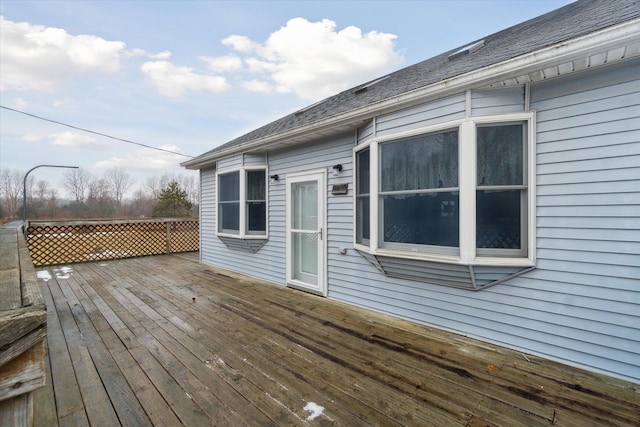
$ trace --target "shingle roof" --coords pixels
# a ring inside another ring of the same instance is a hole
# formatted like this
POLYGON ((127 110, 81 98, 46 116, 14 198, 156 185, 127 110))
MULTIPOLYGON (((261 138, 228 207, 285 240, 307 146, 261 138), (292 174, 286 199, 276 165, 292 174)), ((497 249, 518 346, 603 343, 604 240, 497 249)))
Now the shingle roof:
POLYGON ((448 58, 463 47, 457 48, 400 70, 390 74, 384 79, 359 92, 365 84, 344 91, 304 109, 281 118, 230 141, 198 157, 205 157, 217 152, 314 123, 320 120, 340 115, 438 82, 508 60, 640 17, 640 0, 581 0, 548 13, 475 41, 469 44, 484 40, 484 45, 471 54, 458 56, 453 59, 448 58))

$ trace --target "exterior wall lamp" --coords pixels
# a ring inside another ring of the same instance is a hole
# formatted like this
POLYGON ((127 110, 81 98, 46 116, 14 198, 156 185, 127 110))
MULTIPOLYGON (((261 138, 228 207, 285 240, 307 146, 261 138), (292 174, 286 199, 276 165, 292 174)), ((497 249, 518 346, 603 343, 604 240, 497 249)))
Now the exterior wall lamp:
POLYGON ((269 178, 274 181, 278 181, 279 177, 277 174, 273 174, 275 175, 270 175, 269 178))
POLYGON ((338 176, 339 173, 343 170, 343 166, 340 164, 336 164, 338 165, 334 165, 332 168, 334 172, 333 173, 334 176, 338 176))

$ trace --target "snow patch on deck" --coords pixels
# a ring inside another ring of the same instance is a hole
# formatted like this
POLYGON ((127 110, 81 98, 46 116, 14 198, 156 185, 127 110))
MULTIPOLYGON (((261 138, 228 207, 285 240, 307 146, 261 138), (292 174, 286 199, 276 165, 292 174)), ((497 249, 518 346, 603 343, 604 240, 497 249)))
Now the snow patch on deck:
POLYGON ((37 271, 37 277, 46 281, 52 280, 51 279, 52 277, 48 270, 39 270, 41 271, 37 271))
POLYGON ((324 407, 320 406, 313 402, 309 402, 303 409, 304 411, 308 411, 312 414, 307 417, 307 421, 308 421, 312 420, 323 414, 324 407))

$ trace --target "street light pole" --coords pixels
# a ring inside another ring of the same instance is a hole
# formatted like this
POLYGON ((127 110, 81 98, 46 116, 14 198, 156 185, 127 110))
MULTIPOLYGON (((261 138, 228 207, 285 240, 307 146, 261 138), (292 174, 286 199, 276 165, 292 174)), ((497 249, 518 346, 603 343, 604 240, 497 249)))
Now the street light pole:
POLYGON ((29 170, 25 175, 23 181, 23 227, 27 226, 26 225, 26 203, 27 199, 26 194, 26 183, 28 175, 34 170, 41 167, 63 168, 78 169, 78 166, 74 166, 52 165, 44 164, 42 165, 38 165, 29 170))

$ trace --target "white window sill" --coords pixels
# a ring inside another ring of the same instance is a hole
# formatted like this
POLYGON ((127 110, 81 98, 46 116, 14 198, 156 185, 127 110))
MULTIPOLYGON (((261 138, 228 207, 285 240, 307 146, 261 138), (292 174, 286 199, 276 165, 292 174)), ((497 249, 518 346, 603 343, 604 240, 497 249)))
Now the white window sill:
POLYGON ((447 264, 479 266, 516 267, 534 267, 536 262, 532 259, 522 257, 477 257, 471 260, 463 260, 460 256, 420 252, 394 250, 388 249, 379 249, 372 251, 369 247, 358 244, 354 244, 354 248, 360 251, 368 253, 375 256, 383 256, 393 258, 416 260, 447 264))
POLYGON ((268 235, 254 235, 248 234, 242 235, 238 234, 222 233, 216 233, 216 236, 219 237, 229 238, 242 240, 261 239, 267 240, 268 239, 268 235))

